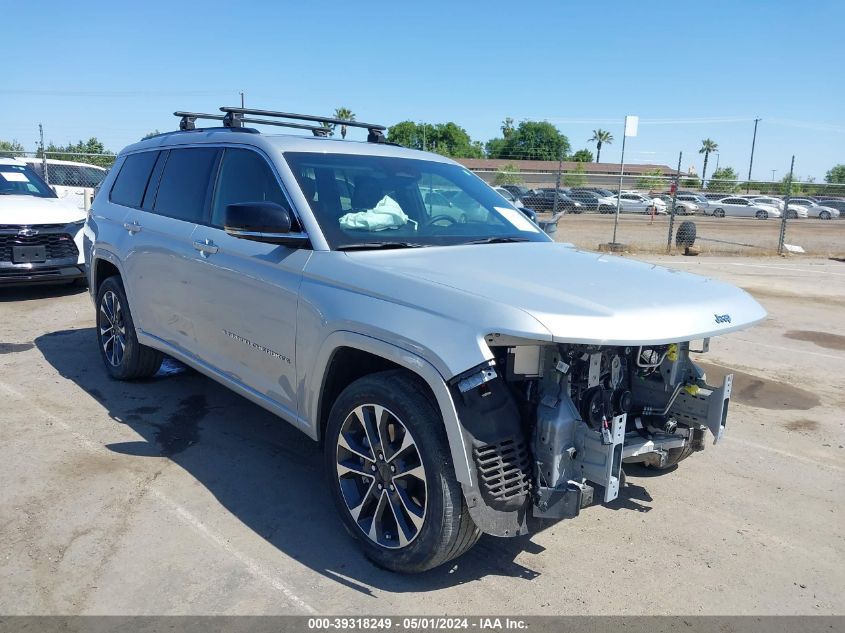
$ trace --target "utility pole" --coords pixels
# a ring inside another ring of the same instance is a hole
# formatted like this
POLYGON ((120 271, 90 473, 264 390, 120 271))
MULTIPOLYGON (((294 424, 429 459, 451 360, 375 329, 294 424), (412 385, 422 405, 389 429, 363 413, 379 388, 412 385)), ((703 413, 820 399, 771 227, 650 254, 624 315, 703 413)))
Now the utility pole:
POLYGON ((758 117, 754 119, 754 128, 751 151, 748 174, 746 189, 747 194, 750 190, 750 185, 752 170, 754 153, 756 141, 757 128, 758 124, 761 119, 758 117))
POLYGON ((42 169, 45 182, 49 185, 49 178, 47 166, 47 160, 45 151, 44 147, 43 132, 43 127, 42 123, 39 123, 39 150, 41 154, 42 162, 42 169))

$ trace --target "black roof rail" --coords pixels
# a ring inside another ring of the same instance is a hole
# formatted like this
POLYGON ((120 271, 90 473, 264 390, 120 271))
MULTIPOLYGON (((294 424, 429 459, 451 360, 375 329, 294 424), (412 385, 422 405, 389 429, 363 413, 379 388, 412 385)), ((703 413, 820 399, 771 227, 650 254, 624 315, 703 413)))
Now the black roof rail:
POLYGON ((314 115, 307 115, 275 111, 234 107, 220 107, 221 111, 226 113, 223 124, 228 127, 239 127, 243 122, 254 123, 259 123, 309 129, 317 136, 326 136, 329 128, 321 127, 306 126, 281 121, 275 122, 245 118, 249 116, 275 117, 282 119, 288 119, 334 125, 343 125, 349 127, 356 127, 368 130, 368 142, 381 143, 385 142, 384 131, 387 127, 380 125, 314 115))
POLYGON ((330 130, 328 125, 340 125, 363 128, 368 130, 367 142, 376 143, 386 143, 384 134, 385 126, 314 115, 307 115, 264 110, 233 107, 220 107, 224 115, 179 111, 173 113, 180 118, 179 129, 183 131, 196 130, 196 119, 204 119, 221 121, 224 128, 249 130, 243 127, 244 123, 261 124, 307 130, 316 136, 324 137, 328 135, 330 130), (307 125, 293 121, 301 121, 321 123, 320 126, 307 125), (265 117, 272 117, 291 120, 272 120, 264 118, 252 118, 256 116, 265 117))

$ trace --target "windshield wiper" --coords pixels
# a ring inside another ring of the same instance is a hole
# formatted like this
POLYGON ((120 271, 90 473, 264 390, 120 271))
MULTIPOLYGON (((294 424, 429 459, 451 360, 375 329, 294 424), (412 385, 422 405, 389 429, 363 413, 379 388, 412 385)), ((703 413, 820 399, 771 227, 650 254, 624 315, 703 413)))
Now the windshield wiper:
POLYGON ((530 241, 526 238, 520 237, 508 237, 503 236, 499 237, 490 237, 461 243, 464 244, 485 244, 502 243, 521 242, 525 242, 530 241))
POLYGON ((388 241, 386 242, 352 243, 338 246, 335 250, 339 251, 358 250, 392 249, 413 248, 420 248, 428 245, 415 243, 399 241, 388 241))

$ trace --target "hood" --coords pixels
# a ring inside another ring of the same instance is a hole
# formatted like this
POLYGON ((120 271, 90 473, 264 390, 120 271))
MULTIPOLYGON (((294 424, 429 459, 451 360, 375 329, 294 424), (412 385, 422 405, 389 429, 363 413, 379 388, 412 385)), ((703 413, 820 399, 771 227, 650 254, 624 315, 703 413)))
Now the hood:
MULTIPOLYGON (((559 342, 629 345, 685 341, 722 334, 747 327, 765 317, 767 313, 748 293, 731 285, 708 278, 621 257, 582 251, 559 243, 537 242, 421 248, 417 249, 347 253, 355 263, 372 271, 367 277, 380 286, 384 275, 427 282, 457 290, 465 299, 456 299, 453 293, 443 293, 450 305, 435 306, 439 312, 450 310, 463 322, 477 310, 474 320, 486 330, 481 335, 495 333, 495 314, 490 314, 490 306, 498 305, 524 312, 542 325, 536 332, 559 342)), ((437 296, 425 292, 428 301, 437 296)))
POLYGON ((0 195, 0 225, 68 224, 85 219, 86 215, 84 211, 79 209, 73 202, 59 198, 43 198, 26 195, 0 195))

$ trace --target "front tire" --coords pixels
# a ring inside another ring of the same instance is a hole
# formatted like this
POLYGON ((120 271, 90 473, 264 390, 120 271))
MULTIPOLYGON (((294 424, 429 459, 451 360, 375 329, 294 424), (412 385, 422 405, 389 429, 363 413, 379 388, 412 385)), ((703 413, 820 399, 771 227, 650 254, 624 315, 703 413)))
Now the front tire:
POLYGON ((480 538, 480 532, 470 518, 460 485, 456 480, 442 419, 422 382, 405 370, 390 370, 361 378, 349 385, 336 400, 330 412, 324 444, 325 460, 332 495, 345 527, 359 542, 366 556, 378 566, 397 572, 416 573, 436 567, 466 552, 480 538))
POLYGON ((131 380, 151 377, 159 370, 163 357, 162 353, 139 343, 123 285, 119 277, 113 276, 106 279, 101 285, 97 294, 97 334, 100 353, 107 370, 112 378, 119 380, 131 380))
POLYGON ((819 218, 823 220, 830 220, 831 218, 831 214, 827 211, 823 211, 819 213, 819 218))
POLYGON ((761 211, 757 211, 756 216, 757 219, 768 219, 768 214, 766 211, 760 210, 761 211))
POLYGON ((719 218, 723 218, 725 217, 725 213, 723 209, 717 209, 713 211, 713 216, 719 218))

